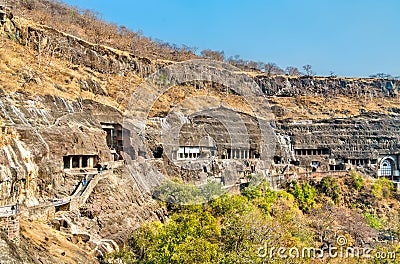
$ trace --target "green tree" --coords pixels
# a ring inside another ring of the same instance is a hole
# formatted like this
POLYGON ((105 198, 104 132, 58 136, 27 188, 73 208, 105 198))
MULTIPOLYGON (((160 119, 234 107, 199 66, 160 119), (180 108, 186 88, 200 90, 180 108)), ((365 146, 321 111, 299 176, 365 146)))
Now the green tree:
POLYGON ((322 178, 319 184, 319 187, 322 193, 329 197, 333 200, 335 204, 338 204, 340 200, 341 191, 340 188, 337 183, 336 179, 330 176, 328 176, 323 178, 322 178))
POLYGON ((385 177, 380 177, 372 186, 372 194, 377 198, 383 198, 381 197, 387 198, 391 196, 395 189, 394 188, 393 182, 391 181, 385 177))
POLYGON ((246 187, 242 192, 242 196, 243 195, 254 202, 253 203, 263 210, 265 213, 269 214, 271 211, 271 205, 277 198, 278 197, 276 192, 271 190, 268 186, 268 184, 264 181, 258 186, 257 187, 253 186, 246 187))
POLYGON ((183 205, 200 204, 205 203, 216 197, 220 196, 224 193, 221 184, 211 181, 206 184, 201 186, 197 186, 190 184, 185 184, 178 180, 172 181, 166 180, 153 192, 153 196, 158 198, 159 200, 167 202, 171 204, 178 204, 183 205))
POLYGON ((307 182, 306 182, 301 185, 296 182, 294 182, 290 184, 289 191, 296 199, 297 202, 300 209, 306 212, 310 211, 314 205, 317 192, 316 188, 312 186, 307 182))
POLYGON ((226 194, 222 196, 212 201, 211 200, 210 207, 212 208, 214 215, 218 217, 222 217, 225 216, 225 217, 237 214, 242 214, 243 212, 247 212, 251 210, 252 204, 250 203, 249 202, 247 197, 243 196, 228 194, 226 194))
POLYGON ((136 255, 137 261, 141 263, 215 263, 217 254, 218 244, 218 238, 220 235, 220 228, 216 220, 208 210, 204 210, 202 206, 184 207, 182 211, 173 214, 167 223, 153 222, 145 225, 134 232, 133 237, 130 243, 132 250, 136 255))
POLYGON ((363 180, 362 176, 361 176, 354 170, 350 172, 349 185, 356 189, 358 191, 359 191, 363 188, 364 184, 364 180, 363 180))

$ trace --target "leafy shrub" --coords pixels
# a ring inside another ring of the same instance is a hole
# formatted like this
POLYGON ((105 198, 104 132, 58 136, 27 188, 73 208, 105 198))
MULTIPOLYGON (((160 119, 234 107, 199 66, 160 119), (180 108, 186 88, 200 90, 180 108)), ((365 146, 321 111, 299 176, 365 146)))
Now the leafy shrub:
POLYGON ((315 203, 315 198, 317 194, 317 192, 316 188, 312 186, 307 182, 306 182, 301 185, 296 182, 293 182, 289 188, 289 192, 295 197, 297 202, 300 209, 306 212, 310 211, 314 205, 315 203))
POLYGON ((277 193, 268 188, 263 193, 262 198, 259 199, 258 203, 258 207, 262 209, 263 209, 264 212, 269 214, 271 211, 271 206, 275 201, 277 198, 277 193))
POLYGON ((237 214, 241 214, 250 210, 251 204, 248 200, 248 198, 244 196, 226 194, 211 201, 210 206, 211 207, 214 214, 219 217, 222 216, 227 216, 237 214))
POLYGON ((351 171, 350 175, 350 179, 349 181, 350 185, 358 191, 362 190, 361 189, 364 185, 364 181, 362 177, 355 171, 351 171))
POLYGON ((259 187, 251 186, 247 187, 242 191, 242 195, 246 197, 250 200, 260 208, 266 213, 269 214, 271 211, 271 205, 277 198, 277 193, 269 188, 267 183, 265 181, 258 186, 259 187))
POLYGON ((181 212, 173 214, 168 222, 164 224, 157 222, 148 223, 136 230, 130 242, 130 246, 132 250, 136 255, 136 260, 140 263, 215 263, 217 254, 218 244, 218 238, 221 234, 220 228, 216 219, 211 213, 205 210, 200 206, 189 207, 181 212))
POLYGON ((390 197, 393 192, 395 191, 394 187, 393 182, 388 179, 385 177, 380 177, 372 186, 372 194, 377 198, 382 198, 382 197, 386 198, 390 197))
POLYGON ((262 191, 258 188, 251 186, 243 189, 241 193, 242 193, 242 195, 246 197, 250 200, 256 199, 257 198, 262 197, 262 191))
POLYGON ((367 212, 366 211, 363 215, 366 220, 368 225, 373 228, 378 229, 380 229, 382 227, 382 223, 380 219, 376 216, 367 212))
POLYGON ((340 188, 337 184, 337 182, 335 178, 329 176, 322 178, 319 185, 321 192, 324 193, 324 194, 329 197, 333 200, 335 204, 338 204, 340 200, 341 191, 340 188))
POLYGON ((183 204, 187 205, 204 203, 210 200, 223 194, 224 191, 222 189, 221 184, 214 182, 209 182, 202 186, 197 186, 190 184, 184 184, 178 181, 173 181, 167 180, 162 183, 158 188, 154 190, 153 196, 163 201, 173 204, 183 204))

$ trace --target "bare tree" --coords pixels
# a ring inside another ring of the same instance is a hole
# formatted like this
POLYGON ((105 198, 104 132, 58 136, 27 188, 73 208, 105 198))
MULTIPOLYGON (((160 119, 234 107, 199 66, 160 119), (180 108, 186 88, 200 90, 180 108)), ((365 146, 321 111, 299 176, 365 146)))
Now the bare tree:
POLYGON ((298 68, 297 67, 289 66, 287 67, 286 68, 286 73, 291 76, 299 76, 303 74, 298 70, 298 68))
POLYGON ((369 76, 372 78, 377 78, 388 79, 392 77, 390 74, 384 73, 377 73, 369 76))
POLYGON ((225 60, 225 56, 224 51, 215 51, 208 49, 201 51, 201 55, 205 58, 219 61, 223 61, 225 60))
POLYGON ((257 66, 256 66, 258 70, 264 71, 265 67, 265 63, 263 62, 257 62, 257 66))
POLYGON ((266 63, 264 69, 264 70, 267 75, 268 76, 276 74, 283 74, 285 73, 279 66, 278 67, 276 63, 266 63))
POLYGON ((255 70, 259 70, 257 66, 258 66, 257 62, 253 61, 249 60, 251 61, 248 61, 247 65, 250 69, 255 70))
POLYGON ((314 76, 315 74, 316 73, 312 71, 312 66, 308 64, 306 65, 304 65, 303 68, 305 71, 307 76, 314 76))

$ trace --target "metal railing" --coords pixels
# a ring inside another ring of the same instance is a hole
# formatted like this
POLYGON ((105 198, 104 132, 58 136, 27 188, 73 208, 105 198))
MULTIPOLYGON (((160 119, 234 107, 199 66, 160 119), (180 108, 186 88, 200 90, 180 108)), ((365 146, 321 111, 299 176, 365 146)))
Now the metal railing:
POLYGON ((6 217, 16 215, 18 212, 18 205, 17 203, 15 204, 3 206, 0 206, 0 217, 6 217))
POLYGON ((55 207, 56 207, 70 203, 71 199, 70 197, 66 198, 57 200, 53 200, 52 203, 55 207))

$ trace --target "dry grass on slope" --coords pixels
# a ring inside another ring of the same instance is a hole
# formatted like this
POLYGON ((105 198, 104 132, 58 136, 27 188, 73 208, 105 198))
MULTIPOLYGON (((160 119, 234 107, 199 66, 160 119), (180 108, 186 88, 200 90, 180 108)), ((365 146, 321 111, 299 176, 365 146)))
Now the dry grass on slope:
POLYGON ((133 53, 137 56, 141 56, 153 59, 165 59, 179 61, 196 58, 192 51, 185 46, 179 47, 165 43, 157 42, 143 36, 140 31, 135 32, 123 26, 119 26, 113 23, 106 22, 99 18, 101 16, 94 11, 88 10, 84 10, 70 6, 60 1, 50 0, 35 0, 21 1, 11 1, 11 5, 12 11, 15 15, 30 19, 41 24, 50 25, 54 28, 91 42, 113 47, 120 50, 125 50, 133 53))
POLYGON ((118 108, 123 111, 131 92, 141 83, 142 79, 133 73, 129 73, 125 76, 121 76, 113 74, 104 74, 94 71, 87 67, 72 64, 68 61, 56 58, 51 58, 47 56, 39 57, 37 52, 29 47, 18 44, 2 35, 0 39, 0 88, 8 92, 13 92, 20 91, 27 92, 33 95, 44 95, 49 94, 73 100, 77 98, 92 99, 101 103, 118 108), (89 80, 102 88, 106 94, 97 94, 83 89, 83 84, 89 80))
POLYGON ((21 245, 27 249, 29 256, 35 257, 40 263, 98 263, 93 250, 88 247, 88 245, 83 242, 78 238, 55 230, 46 224, 38 221, 28 221, 21 218, 21 245))
POLYGON ((153 106, 149 114, 149 117, 153 117, 157 116, 161 117, 167 115, 169 111, 171 111, 173 107, 182 104, 182 106, 187 108, 189 107, 195 109, 202 106, 206 106, 212 101, 211 103, 219 102, 221 106, 224 106, 252 115, 252 108, 248 104, 243 96, 237 95, 230 93, 226 94, 226 92, 219 89, 214 89, 209 87, 203 88, 197 88, 187 85, 182 86, 175 86, 170 88, 167 92, 160 96, 153 106), (202 104, 200 105, 192 105, 194 104, 202 104))
POLYGON ((388 108, 400 108, 400 102, 395 98, 354 98, 343 96, 328 98, 320 96, 297 96, 295 97, 269 97, 270 104, 273 109, 275 109, 276 118, 278 119, 309 120, 336 118, 343 118, 360 115, 363 112, 377 112, 385 114, 388 114, 388 108))

